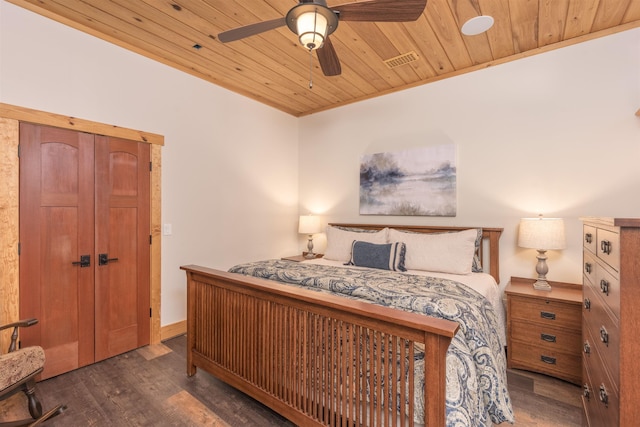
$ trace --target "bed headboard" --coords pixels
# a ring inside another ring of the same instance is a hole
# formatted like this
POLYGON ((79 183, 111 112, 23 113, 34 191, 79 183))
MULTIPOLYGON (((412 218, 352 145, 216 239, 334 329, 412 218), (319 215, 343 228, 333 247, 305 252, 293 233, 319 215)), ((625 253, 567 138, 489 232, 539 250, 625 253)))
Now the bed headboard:
POLYGON ((421 226, 399 225, 369 224, 328 223, 329 225, 339 227, 355 228, 371 230, 380 230, 386 227, 393 228, 398 230, 415 232, 420 233, 437 233, 461 231, 471 229, 482 229, 483 243, 479 249, 479 256, 485 271, 494 277, 496 283, 500 283, 499 266, 499 241, 503 228, 472 227, 450 226, 421 226), (486 270, 489 265, 489 271, 486 270))

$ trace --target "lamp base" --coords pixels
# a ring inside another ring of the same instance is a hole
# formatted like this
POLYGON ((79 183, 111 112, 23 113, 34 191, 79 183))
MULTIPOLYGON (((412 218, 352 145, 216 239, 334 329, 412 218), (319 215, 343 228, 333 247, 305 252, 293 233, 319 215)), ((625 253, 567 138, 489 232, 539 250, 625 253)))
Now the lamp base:
POLYGON ((533 284, 533 288, 537 290, 550 291, 552 289, 548 282, 545 280, 541 280, 539 279, 533 284))
POLYGON ((313 259, 317 257, 317 254, 312 252, 307 252, 303 254, 304 258, 309 259, 313 259))

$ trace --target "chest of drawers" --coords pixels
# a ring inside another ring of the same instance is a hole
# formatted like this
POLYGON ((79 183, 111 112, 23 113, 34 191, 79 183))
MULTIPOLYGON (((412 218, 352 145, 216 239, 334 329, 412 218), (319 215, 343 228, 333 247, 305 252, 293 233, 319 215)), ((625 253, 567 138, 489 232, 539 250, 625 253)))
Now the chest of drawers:
POLYGON ((505 289, 507 300, 507 357, 508 367, 533 371, 557 377, 580 385, 582 376, 581 343, 581 318, 582 286, 574 284, 551 282, 552 291, 535 290, 533 287, 534 279, 512 277, 510 283, 505 289))
POLYGON ((582 318, 583 326, 582 347, 583 369, 583 404, 586 424, 590 426, 636 426, 640 421, 640 363, 638 359, 640 352, 640 246, 640 219, 620 218, 583 218, 583 297, 582 318))

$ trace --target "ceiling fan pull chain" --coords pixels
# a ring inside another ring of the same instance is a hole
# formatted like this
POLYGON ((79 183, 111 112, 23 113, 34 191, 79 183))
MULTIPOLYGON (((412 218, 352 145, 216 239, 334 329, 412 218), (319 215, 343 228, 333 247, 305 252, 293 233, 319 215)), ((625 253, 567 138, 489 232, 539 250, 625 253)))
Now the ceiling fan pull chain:
POLYGON ((312 89, 313 85, 312 76, 313 62, 313 58, 312 49, 309 49, 309 55, 310 53, 309 59, 310 57, 309 66, 309 72, 310 70, 309 77, 309 89, 312 89))

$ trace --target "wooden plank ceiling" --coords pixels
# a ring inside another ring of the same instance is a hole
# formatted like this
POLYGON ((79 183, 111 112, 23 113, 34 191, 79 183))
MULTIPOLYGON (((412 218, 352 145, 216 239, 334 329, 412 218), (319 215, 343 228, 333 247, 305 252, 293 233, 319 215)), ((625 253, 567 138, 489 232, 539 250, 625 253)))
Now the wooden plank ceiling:
MULTIPOLYGON (((341 22, 331 39, 342 66, 341 76, 324 77, 316 57, 299 45, 297 38, 286 26, 241 40, 223 44, 216 38, 220 32, 265 20, 281 18, 299 2, 291 0, 7 0, 15 4, 278 109, 295 116, 301 116, 427 83, 640 26, 640 0, 428 0, 426 8, 417 21, 406 23, 341 22), (480 15, 491 15, 496 22, 486 33, 473 36, 461 35, 460 28, 467 19, 480 15), (417 59, 390 69, 383 61, 410 53, 417 59), (314 87, 309 88, 310 72, 314 87)), ((328 0, 329 7, 351 2, 347 0, 328 0)))

